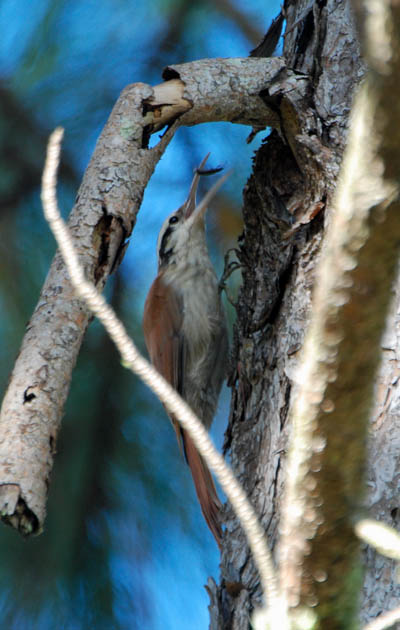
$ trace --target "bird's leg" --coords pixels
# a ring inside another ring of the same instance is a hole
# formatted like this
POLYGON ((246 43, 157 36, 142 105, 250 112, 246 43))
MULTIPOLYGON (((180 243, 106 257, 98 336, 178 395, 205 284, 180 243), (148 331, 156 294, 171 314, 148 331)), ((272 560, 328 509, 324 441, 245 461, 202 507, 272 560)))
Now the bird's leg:
POLYGON ((226 282, 233 272, 241 268, 242 266, 240 262, 236 260, 230 261, 229 259, 231 251, 237 253, 237 251, 234 247, 227 250, 227 251, 224 257, 224 270, 218 286, 218 290, 220 295, 224 290, 228 300, 232 305, 232 306, 236 307, 237 303, 232 299, 228 291, 227 282, 226 282))

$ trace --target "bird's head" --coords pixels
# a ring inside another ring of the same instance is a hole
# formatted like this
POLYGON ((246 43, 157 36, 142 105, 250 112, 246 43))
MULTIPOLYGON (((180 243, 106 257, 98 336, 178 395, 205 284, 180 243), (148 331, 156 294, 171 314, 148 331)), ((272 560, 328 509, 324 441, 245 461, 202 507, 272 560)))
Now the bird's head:
POLYGON ((229 175, 229 173, 219 179, 209 191, 201 202, 196 205, 196 194, 201 175, 209 175, 219 172, 221 168, 204 171, 204 166, 210 154, 207 154, 195 172, 187 199, 182 206, 170 215, 165 221, 160 231, 157 244, 158 262, 159 270, 186 258, 200 248, 206 248, 205 237, 205 213, 211 200, 229 175))

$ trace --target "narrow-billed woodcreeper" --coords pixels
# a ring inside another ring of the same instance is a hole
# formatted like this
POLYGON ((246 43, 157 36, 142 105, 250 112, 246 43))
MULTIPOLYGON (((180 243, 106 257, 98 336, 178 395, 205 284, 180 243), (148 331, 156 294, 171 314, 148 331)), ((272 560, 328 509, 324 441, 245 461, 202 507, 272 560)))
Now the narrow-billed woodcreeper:
MULTIPOLYGON (((205 231, 205 214, 209 202, 226 177, 220 179, 200 203, 196 206, 196 193, 201 174, 210 174, 217 171, 202 171, 207 159, 208 154, 195 172, 188 197, 184 204, 167 218, 162 227, 157 241, 158 261, 158 274, 151 286, 145 303, 143 325, 145 340, 151 360, 155 367, 186 401, 208 430, 213 419, 226 369, 228 346, 225 312, 221 301, 217 278, 208 254, 205 231)), ((204 517, 219 546, 221 542, 220 503, 211 473, 186 430, 182 429, 174 417, 169 415, 191 471, 196 491, 204 517)))

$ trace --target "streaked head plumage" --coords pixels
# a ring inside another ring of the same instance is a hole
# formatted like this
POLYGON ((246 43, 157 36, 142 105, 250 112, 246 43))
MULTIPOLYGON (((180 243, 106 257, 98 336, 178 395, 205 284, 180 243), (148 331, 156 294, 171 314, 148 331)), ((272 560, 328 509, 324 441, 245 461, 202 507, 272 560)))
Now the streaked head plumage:
POLYGON ((188 197, 182 206, 168 217, 164 222, 159 234, 157 243, 158 263, 159 269, 175 263, 181 258, 184 250, 196 245, 205 243, 205 224, 204 220, 206 211, 209 203, 228 176, 229 173, 218 180, 198 205, 196 203, 196 198, 199 181, 202 175, 211 175, 222 171, 221 166, 215 169, 203 170, 210 153, 208 153, 196 169, 191 185, 188 197), (188 242, 193 240, 193 244, 188 242))

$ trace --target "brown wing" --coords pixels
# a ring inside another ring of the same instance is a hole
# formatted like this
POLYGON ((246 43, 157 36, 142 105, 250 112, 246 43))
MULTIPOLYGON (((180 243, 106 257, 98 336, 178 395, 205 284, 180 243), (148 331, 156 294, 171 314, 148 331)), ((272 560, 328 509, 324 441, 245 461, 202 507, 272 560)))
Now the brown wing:
MULTIPOLYGON (((158 275, 150 289, 145 303, 143 321, 143 328, 146 345, 152 363, 164 378, 182 395, 184 387, 183 377, 184 373, 185 349, 184 339, 181 331, 183 318, 183 308, 182 301, 171 287, 163 282, 162 275, 158 275)), ((181 432, 178 423, 170 416, 174 426, 179 444, 181 444, 181 432)))
MULTIPOLYGON (((186 345, 182 333, 183 309, 182 301, 171 288, 163 282, 160 274, 153 283, 146 300, 144 309, 143 328, 146 344, 152 363, 170 384, 185 398, 184 379, 186 345)), ((173 416, 169 414, 176 433, 179 445, 183 447, 186 459, 190 467, 200 505, 206 521, 220 548, 222 535, 219 516, 221 506, 210 471, 195 447, 188 433, 182 429, 173 416)))

